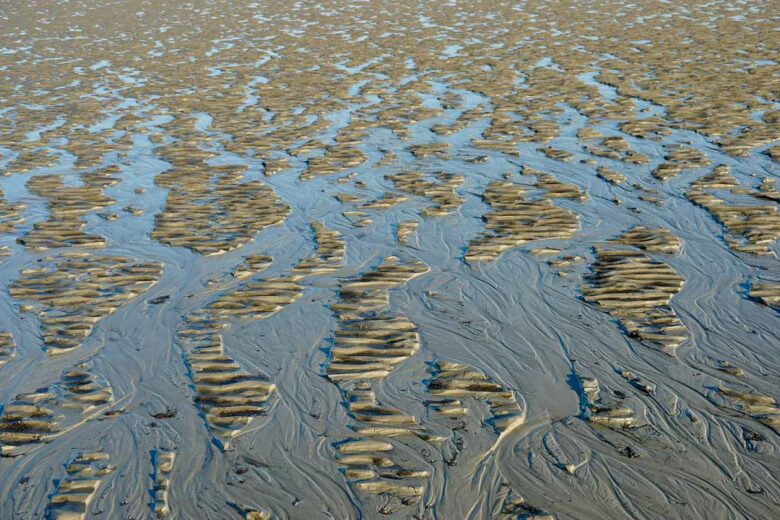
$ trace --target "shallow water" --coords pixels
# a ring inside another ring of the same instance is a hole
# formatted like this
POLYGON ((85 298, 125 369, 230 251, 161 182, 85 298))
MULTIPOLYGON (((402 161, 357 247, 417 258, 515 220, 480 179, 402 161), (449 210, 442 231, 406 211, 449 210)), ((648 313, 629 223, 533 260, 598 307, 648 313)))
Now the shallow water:
POLYGON ((743 4, 737 21, 726 3, 560 5, 555 3, 415 5, 407 3, 136 3, 96 6, 75 2, 13 6, 0 37, 0 191, 0 334, 0 376, 0 518, 382 518, 771 518, 780 498, 778 425, 780 272, 778 268, 778 116, 776 52, 766 11, 743 4), (699 152, 703 159, 675 154, 676 145, 699 152))

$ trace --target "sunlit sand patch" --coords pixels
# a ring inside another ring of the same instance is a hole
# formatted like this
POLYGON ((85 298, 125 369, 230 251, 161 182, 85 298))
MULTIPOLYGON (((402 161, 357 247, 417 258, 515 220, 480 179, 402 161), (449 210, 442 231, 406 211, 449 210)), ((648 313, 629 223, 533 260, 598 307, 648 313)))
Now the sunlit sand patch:
POLYGON ((66 466, 66 475, 59 483, 49 502, 47 510, 48 518, 59 520, 82 520, 87 518, 89 507, 101 486, 103 477, 114 471, 115 467, 109 464, 110 457, 106 452, 81 453, 66 466))
POLYGON ((242 508, 242 512, 244 516, 245 520, 272 520, 273 516, 268 512, 255 509, 251 508, 242 508))
POLYGON ((436 181, 428 180, 425 174, 408 171, 406 172, 385 176, 392 181, 396 189, 417 196, 429 198, 435 207, 425 208, 422 213, 425 216, 445 216, 457 210, 463 204, 463 198, 454 191, 463 184, 463 176, 440 172, 434 175, 436 181))
POLYGON ((643 119, 637 119, 620 124, 621 131, 628 135, 639 138, 659 140, 664 136, 671 134, 671 131, 668 127, 666 122, 659 118, 647 118, 643 119))
POLYGON ((625 232, 615 241, 626 245, 633 246, 645 251, 659 253, 675 254, 679 252, 682 244, 679 238, 666 228, 649 228, 642 226, 637 226, 625 232))
POLYGON ((289 160, 283 158, 279 159, 263 159, 263 173, 267 176, 272 176, 277 174, 291 167, 289 160))
MULTIPOLYGON (((729 3, 591 4, 571 16, 564 6, 486 2, 442 6, 417 3, 228 3, 221 0, 193 5, 160 0, 126 16, 111 5, 83 9, 78 3, 46 4, 7 2, 0 48, 0 155, 0 174, 12 201, 32 169, 54 167, 70 181, 72 159, 78 169, 122 162, 123 184, 108 192, 132 213, 155 212, 162 196, 168 196, 181 221, 169 229, 172 238, 206 237, 179 244, 213 255, 251 241, 262 225, 203 210, 247 200, 246 213, 256 219, 273 212, 256 201, 274 198, 246 188, 241 195, 213 197, 220 176, 230 186, 245 182, 206 164, 241 157, 252 165, 251 175, 280 174, 268 180, 285 193, 301 189, 289 202, 297 220, 319 218, 336 201, 320 199, 320 188, 354 171, 366 181, 348 179, 358 190, 375 184, 376 173, 358 165, 412 169, 407 151, 435 139, 450 143, 451 158, 463 165, 469 189, 521 150, 551 146, 585 159, 565 169, 599 195, 583 210, 583 225, 628 228, 641 213, 643 227, 654 229, 669 209, 698 213, 666 188, 651 194, 614 176, 619 191, 588 177, 588 169, 615 160, 627 165, 625 175, 650 173, 640 166, 665 143, 680 142, 729 164, 754 165, 758 175, 779 160, 780 116, 777 106, 776 22, 766 1, 735 5, 729 3), (127 191, 155 176, 161 158, 173 166, 157 177, 157 188, 126 202, 127 191), (604 191, 671 208, 605 206, 604 191), (294 178, 308 160, 303 178, 333 174, 301 185, 294 178), (481 153, 491 159, 488 165, 470 159, 481 153), (745 158, 728 162, 722 153, 745 158)), ((697 411, 689 389, 663 409, 669 391, 676 394, 685 366, 652 366, 659 393, 649 415, 663 448, 615 461, 597 447, 584 470, 544 482, 535 474, 515 474, 511 484, 496 472, 483 479, 462 466, 453 472, 463 496, 432 496, 451 475, 390 480, 399 493, 424 486, 423 502, 412 511, 395 509, 402 499, 379 494, 365 500, 367 492, 334 481, 328 463, 311 456, 305 482, 294 480, 302 468, 283 468, 286 456, 293 466, 317 449, 305 444, 300 453, 268 451, 289 428, 273 426, 251 440, 258 453, 273 463, 243 489, 224 487, 224 456, 190 461, 189 449, 179 453, 176 472, 195 470, 169 505, 179 517, 225 516, 226 495, 254 496, 272 511, 239 509, 247 518, 385 516, 392 518, 446 516, 451 503, 465 504, 471 517, 524 518, 545 516, 533 503, 560 504, 565 516, 688 517, 705 516, 770 518, 778 484, 765 469, 776 440, 744 441, 738 428, 754 421, 731 396, 719 411, 697 411), (693 447, 685 441, 686 405, 697 417, 702 441, 693 447), (297 494, 286 504, 278 489, 297 494), (678 462, 676 447, 686 450, 685 463, 678 462), (757 485, 743 490, 742 480, 753 479, 757 485), (733 422, 733 431, 718 429, 725 422, 733 422)), ((779 198, 770 182, 757 187, 751 185, 701 189, 718 200, 708 209, 723 225, 732 249, 762 253, 775 250, 771 210, 730 213, 734 205, 773 207, 779 198)), ((749 303, 717 314, 717 326, 707 333, 708 349, 734 349, 749 384, 752 375, 772 376, 771 365, 756 369, 768 346, 749 337, 768 338, 767 310, 749 303)), ((82 246, 103 244, 103 237, 71 234, 102 213, 108 218, 96 225, 122 256, 134 256, 123 248, 143 248, 146 218, 131 218, 116 206, 70 219, 49 218, 50 224, 67 223, 58 235, 82 246)), ((393 246, 382 233, 397 215, 375 215, 411 194, 349 207, 360 245, 343 267, 353 269, 368 243, 393 246)), ((96 499, 87 515, 115 516, 120 500, 129 500, 135 516, 155 516, 141 473, 111 480, 110 501, 96 499)), ((154 247, 148 251, 172 255, 182 277, 210 277, 236 255, 203 259, 154 247)), ((399 470, 434 471, 410 452, 425 441, 410 435, 372 440, 392 443, 391 457, 399 470)), ((398 227, 398 244, 410 240, 425 251, 434 232, 457 250, 447 225, 420 226, 417 245, 411 225, 398 227)), ((758 267, 772 268, 773 259, 721 258, 732 288, 758 267)), ((708 247, 673 260, 685 277, 703 273, 701 262, 718 261, 720 249, 708 247)), ((157 313, 160 323, 170 323, 189 295, 170 291, 171 306, 129 305, 127 310, 157 313)), ((625 384, 637 388, 650 376, 644 354, 627 358, 625 384)), ((379 401, 411 383, 395 371, 389 381, 370 380, 379 401)), ((241 284, 261 272, 269 261, 250 257, 235 270, 241 284)), ((0 479, 7 490, 23 488, 25 464, 13 464, 0 479)), ((2 513, 24 518, 30 504, 22 495, 8 498, 2 513)), ((651 258, 662 257, 659 243, 641 233, 632 244, 651 258)), ((672 164, 658 170, 675 188, 693 172, 672 164)), ((445 152, 422 146, 419 163, 440 163, 445 152)), ((713 322, 711 298, 696 299, 703 324, 713 322)), ((537 295, 557 308, 566 304, 543 283, 537 295)), ((590 445, 590 428, 568 430, 577 443, 590 445)), ((600 228, 586 229, 572 244, 578 252, 600 228)), ((71 460, 60 443, 50 446, 55 464, 71 460)), ((15 256, 3 261, 10 272, 27 253, 12 245, 15 256)), ((600 343, 583 328, 579 353, 600 343)), ((593 423, 597 435, 640 436, 638 428, 616 434, 593 423)), ((556 269, 576 260, 563 253, 548 261, 556 269)), ((118 370, 114 385, 123 389, 132 373, 118 370)), ((310 421, 304 417, 298 440, 311 439, 310 421)), ((691 219, 686 236, 694 236, 706 220, 691 219)), ((133 446, 110 455, 122 467, 133 446)), ((318 390, 303 386, 298 401, 305 402, 318 390)), ((206 427, 187 440, 205 445, 206 427)), ((527 202, 554 197, 528 190, 527 202)), ((549 200, 565 209, 582 207, 576 202, 549 200)), ((317 432, 326 432, 334 425, 323 416, 317 432)), ((145 373, 151 356, 134 356, 145 373)), ((138 434, 136 448, 145 453, 149 444, 138 434)), ((376 311, 379 318, 400 316, 384 308, 376 311)), ((5 371, 35 367, 14 361, 5 371)), ((464 212, 494 210, 468 203, 464 212)), ((533 451, 523 455, 535 463, 545 456, 533 451)), ((718 370, 739 377, 735 368, 723 365, 718 370)), ((117 334, 136 317, 117 322, 117 334)), ((549 353, 539 352, 545 374, 549 353)), ((6 324, 15 333, 30 326, 6 324)), ((485 374, 496 360, 485 356, 485 374)), ((284 243, 279 260, 290 257, 284 243)))
POLYGON ((704 208, 716 218, 733 236, 727 238, 728 246, 736 251, 761 255, 773 255, 773 247, 780 235, 780 213, 775 205, 747 204, 730 204, 725 200, 713 194, 714 190, 727 190, 737 194, 744 192, 729 171, 727 166, 719 165, 710 173, 693 182, 686 195, 689 200, 704 208))
POLYGON ((331 306, 339 318, 326 372, 329 379, 336 381, 382 378, 389 374, 397 364, 407 359, 419 349, 419 339, 416 326, 404 316, 385 312, 389 302, 389 289, 401 286, 410 280, 428 271, 428 267, 420 262, 400 263, 394 258, 388 258, 377 268, 355 279, 341 283, 339 302, 331 306))
POLYGON ((335 342, 330 351, 331 357, 327 370, 327 377, 334 381, 367 379, 384 377, 390 373, 396 365, 412 356, 419 349, 419 341, 416 326, 402 316, 381 315, 376 319, 364 319, 342 323, 336 333, 335 342))
POLYGON ((636 250, 616 247, 595 246, 597 259, 592 272, 582 290, 585 300, 594 303, 619 321, 629 336, 657 346, 665 353, 673 355, 679 345, 686 341, 690 335, 669 304, 673 296, 681 290, 684 280, 675 270, 665 263, 651 258, 636 250))
POLYGON ((243 167, 215 167, 204 164, 182 167, 174 163, 174 173, 167 172, 157 177, 156 183, 170 190, 162 213, 156 215, 152 238, 171 246, 186 247, 204 255, 215 255, 237 248, 253 239, 256 233, 266 228, 283 222, 289 212, 289 207, 283 203, 270 187, 258 181, 243 181, 243 167))
POLYGON ((16 395, 14 400, 4 405, 0 419, 0 452, 4 456, 13 456, 25 453, 41 443, 49 442, 60 435, 77 427, 84 422, 101 414, 113 403, 112 389, 108 382, 93 374, 89 366, 79 365, 64 373, 59 381, 48 387, 40 388, 33 392, 16 395))
MULTIPOLYGON (((559 134, 559 126, 554 120, 545 119, 541 108, 537 114, 528 114, 527 118, 519 121, 516 114, 522 114, 524 106, 511 99, 503 100, 499 95, 493 98, 493 103, 497 105, 493 111, 489 126, 484 130, 482 135, 483 139, 472 139, 472 146, 500 151, 512 155, 518 155, 516 144, 521 143, 547 143, 559 134)), ((551 108, 548 104, 545 108, 551 108)))
POLYGON ((631 408, 621 405, 612 399, 606 398, 600 395, 601 390, 597 379, 589 377, 580 377, 580 383, 586 398, 587 404, 586 419, 593 424, 604 426, 611 428, 628 428, 634 425, 636 421, 635 414, 631 408))
POLYGON ((521 496, 516 493, 506 484, 502 484, 498 494, 498 502, 491 516, 491 520, 513 520, 517 519, 536 520, 554 520, 555 516, 539 508, 534 506, 521 496))
POLYGON ((347 204, 351 204, 361 202, 362 198, 353 194, 347 193, 337 193, 334 197, 340 202, 347 204))
POLYGON ((410 236, 418 227, 419 223, 415 221, 404 221, 399 223, 396 232, 398 244, 407 244, 410 236))
POLYGON ((222 342, 222 334, 223 324, 217 320, 209 321, 201 320, 177 331, 179 338, 183 342, 195 387, 195 401, 204 414, 208 425, 217 435, 229 442, 230 438, 236 436, 255 417, 264 414, 268 402, 275 390, 275 385, 268 379, 260 375, 251 374, 244 370, 230 357, 225 354, 222 342))
POLYGON ((780 191, 777 190, 776 179, 765 177, 762 181, 757 190, 752 191, 751 194, 756 198, 774 201, 780 203, 780 191))
POLYGON ((24 223, 24 219, 21 213, 25 209, 25 205, 21 204, 17 204, 9 203, 6 199, 1 189, 0 192, 0 234, 4 234, 13 232, 17 226, 24 223))
POLYGON ((553 255, 560 253, 562 251, 560 248, 543 247, 539 248, 532 248, 527 251, 534 256, 540 256, 538 257, 553 255))
POLYGON ((118 256, 93 255, 85 253, 66 253, 60 256, 44 258, 42 264, 21 271, 21 277, 12 283, 7 290, 14 299, 25 302, 21 309, 37 313, 40 318, 44 348, 51 354, 63 353, 78 347, 90 334, 97 323, 103 318, 113 313, 124 304, 144 293, 157 282, 162 273, 162 265, 155 262, 139 262, 135 259, 118 256))
POLYGON ((1 367, 16 357, 16 346, 12 334, 8 332, 0 332, 0 367, 1 367))
POLYGON ((223 336, 224 329, 233 321, 265 319, 299 299, 304 289, 297 282, 300 275, 290 277, 269 279, 247 283, 222 295, 202 309, 188 316, 178 331, 178 336, 184 347, 187 361, 190 366, 192 379, 195 385, 196 403, 204 413, 208 426, 227 443, 241 432, 254 418, 265 413, 270 399, 275 391, 275 384, 264 376, 247 372, 224 351, 223 336))
POLYGON ((345 467, 344 474, 349 483, 357 492, 369 495, 379 495, 395 497, 402 504, 410 504, 419 501, 425 491, 425 481, 431 476, 428 470, 408 469, 398 465, 391 457, 395 448, 391 440, 406 437, 413 437, 428 441, 438 440, 421 429, 414 417, 403 413, 397 409, 380 404, 370 386, 367 382, 360 382, 345 391, 345 398, 349 413, 355 423, 350 426, 359 436, 335 443, 336 458, 341 465, 345 467))
POLYGON ((597 170, 597 176, 612 184, 617 185, 623 184, 626 180, 626 176, 618 172, 603 166, 599 166, 597 170))
POLYGON ((540 150, 549 158, 563 162, 567 162, 573 159, 573 154, 570 153, 564 150, 557 149, 550 147, 545 147, 540 150))
POLYGON ((98 167, 104 163, 105 154, 122 148, 115 143, 109 143, 97 136, 79 133, 70 133, 68 136, 68 143, 61 147, 76 156, 76 161, 74 165, 76 168, 85 169, 98 167))
POLYGON ((574 184, 562 182, 556 179, 553 175, 534 170, 530 168, 526 167, 522 170, 524 175, 532 175, 536 177, 536 184, 537 188, 545 190, 543 197, 552 199, 555 198, 563 198, 584 201, 588 199, 588 194, 580 191, 579 187, 574 184))
POLYGON ((385 210, 393 207, 408 200, 406 196, 396 193, 386 192, 381 197, 370 202, 365 203, 359 206, 359 209, 364 210, 368 209, 375 210, 385 210))
POLYGON ((400 263, 397 258, 389 257, 375 269, 355 279, 344 281, 341 285, 339 303, 331 306, 338 316, 338 324, 325 369, 326 376, 341 388, 350 415, 356 423, 351 427, 359 436, 336 444, 337 460, 346 467, 345 476, 356 491, 372 496, 393 496, 402 504, 418 503, 424 492, 424 481, 430 476, 428 471, 404 469, 391 460, 388 452, 395 450, 390 438, 411 437, 431 442, 437 439, 421 429, 414 418, 395 409, 378 403, 369 381, 386 377, 396 365, 406 360, 419 350, 419 338, 416 326, 404 316, 386 311, 389 301, 389 290, 403 285, 413 278, 427 272, 428 267, 419 262, 400 263))
POLYGON ((493 181, 487 187, 483 197, 491 209, 483 218, 486 223, 484 232, 470 242, 465 259, 470 262, 492 261, 505 251, 531 241, 546 239, 570 239, 580 228, 578 217, 572 211, 554 205, 549 199, 527 200, 525 188, 511 182, 493 181))
POLYGON ((780 163, 780 145, 776 145, 766 150, 766 154, 774 161, 780 163))
POLYGON ((427 144, 416 145, 409 147, 409 151, 418 159, 433 158, 444 159, 448 159, 450 153, 449 151, 450 147, 448 143, 431 143, 427 144))
POLYGON ((256 281, 249 281, 238 288, 222 295, 199 311, 195 312, 188 318, 188 322, 195 323, 202 321, 207 322, 214 319, 230 320, 253 319, 264 319, 277 312, 301 297, 304 288, 298 283, 300 276, 295 276, 272 278, 256 281))
POLYGON ((410 280, 425 273, 429 270, 428 266, 417 260, 407 262, 403 262, 396 257, 388 257, 375 269, 357 278, 341 283, 340 301, 332 307, 341 320, 348 320, 359 319, 361 315, 381 311, 389 305, 389 290, 403 285, 410 280))
POLYGON ((564 255, 547 261, 548 265, 560 276, 567 276, 568 274, 567 269, 582 263, 585 259, 578 255, 564 255))
POLYGON ((757 282, 752 284, 749 291, 749 296, 762 302, 763 304, 774 308, 780 310, 780 283, 770 282, 757 282))
POLYGON ((321 141, 313 139, 295 148, 288 150, 288 154, 298 157, 320 151, 325 149, 326 144, 321 141))
POLYGON ((650 161, 648 157, 633 150, 624 138, 618 136, 616 137, 606 137, 601 140, 601 145, 589 145, 585 146, 585 150, 592 155, 599 157, 603 157, 632 164, 645 164, 650 161))
POLYGON ((105 238, 83 232, 84 225, 83 216, 96 212, 116 202, 104 194, 104 189, 117 183, 115 176, 117 168, 107 168, 91 173, 83 173, 80 178, 83 185, 76 187, 66 187, 63 183, 63 177, 58 175, 32 177, 27 183, 28 191, 47 200, 50 212, 50 216, 46 221, 35 223, 32 231, 23 239, 26 247, 38 251, 54 248, 72 246, 99 248, 105 246, 105 238))
POLYGON ((52 154, 46 149, 23 150, 17 158, 10 162, 6 167, 3 173, 6 176, 25 173, 31 170, 48 168, 54 166, 59 160, 59 156, 52 154))
POLYGON ((504 138, 500 139, 472 139, 470 145, 481 150, 486 150, 500 152, 510 156, 519 157, 518 144, 519 140, 515 138, 504 138))
POLYGON ((357 167, 363 164, 366 160, 366 155, 350 143, 340 143, 335 145, 331 145, 327 147, 323 156, 313 157, 307 160, 307 167, 300 177, 302 181, 310 180, 318 176, 330 175, 335 173, 339 173, 349 169, 357 167))
POLYGON ((364 211, 360 210, 351 210, 349 211, 343 211, 342 214, 345 217, 351 222, 354 227, 366 227, 373 223, 373 219, 369 218, 368 214, 364 211))
POLYGON ((665 162, 660 165, 653 171, 653 175, 660 180, 665 181, 676 176, 685 170, 705 167, 711 163, 706 155, 697 149, 685 146, 677 145, 672 147, 667 147, 668 151, 665 157, 665 162))
POLYGON ((271 265, 273 261, 272 257, 267 255, 250 255, 245 258, 243 264, 235 268, 233 272, 234 277, 241 279, 260 273, 271 265))
POLYGON ((316 255, 302 260, 298 265, 294 267, 292 272, 295 274, 320 274, 331 273, 343 266, 345 248, 345 244, 341 233, 327 229, 321 222, 313 222, 311 225, 315 233, 316 255))
POLYGON ((171 512, 169 502, 169 496, 170 482, 176 455, 174 451, 160 451, 155 454, 154 475, 155 481, 152 489, 154 510, 157 518, 171 518, 171 512))
POLYGON ((431 378, 428 383, 428 392, 432 398, 425 403, 433 413, 452 419, 458 419, 468 414, 469 410, 463 400, 468 399, 485 401, 490 408, 491 418, 486 422, 499 434, 517 427, 525 421, 525 411, 517 401, 513 392, 494 382, 483 373, 466 364, 440 361, 433 364, 431 368, 431 378))
POLYGON ((737 390, 723 386, 721 386, 712 390, 709 394, 710 399, 716 404, 733 410, 751 417, 776 431, 780 431, 780 410, 774 397, 747 391, 737 390))
POLYGON ((591 127, 584 127, 577 130, 577 138, 580 140, 593 140, 602 138, 603 136, 599 131, 591 127))

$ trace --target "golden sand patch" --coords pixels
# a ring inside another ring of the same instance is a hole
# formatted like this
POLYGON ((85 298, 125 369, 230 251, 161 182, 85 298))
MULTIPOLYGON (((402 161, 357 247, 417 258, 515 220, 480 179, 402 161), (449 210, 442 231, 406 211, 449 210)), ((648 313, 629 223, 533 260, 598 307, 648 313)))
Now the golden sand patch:
POLYGON ((152 489, 155 515, 159 518, 169 518, 171 514, 169 503, 169 494, 171 475, 174 465, 176 453, 172 451, 158 451, 155 458, 155 469, 154 474, 157 476, 152 489))
POLYGON ((389 304, 389 290, 403 285, 411 279, 427 272, 428 267, 418 261, 402 263, 395 257, 386 259, 375 269, 357 278, 341 282, 339 303, 331 306, 338 316, 338 323, 326 368, 326 376, 341 388, 350 415, 356 423, 352 428, 358 436, 336 444, 338 462, 346 467, 345 476, 356 491, 372 496, 392 496, 404 504, 418 502, 424 492, 424 481, 430 476, 428 471, 403 469, 388 456, 395 449, 390 439, 409 436, 427 441, 436 439, 421 429, 413 417, 378 402, 369 381, 386 377, 395 366, 412 356, 419 348, 419 339, 415 325, 402 315, 389 313, 385 310, 389 304))
POLYGON ((751 417, 771 428, 776 431, 780 431, 780 410, 774 397, 757 393, 750 391, 737 390, 723 386, 720 386, 709 394, 711 400, 720 406, 726 407, 751 417))
POLYGON ((87 517, 88 509, 101 485, 103 477, 114 471, 115 467, 109 464, 110 456, 106 453, 99 451, 79 455, 66 465, 66 475, 59 483, 49 502, 48 509, 48 517, 57 520, 82 520, 87 517))
POLYGON ((398 244, 407 244, 410 236, 416 229, 419 223, 415 221, 403 221, 398 224, 396 232, 398 244))
POLYGON ((599 383, 597 379, 589 377, 580 377, 580 383, 586 398, 588 408, 587 413, 587 420, 592 423, 612 428, 627 428, 633 426, 636 421, 634 412, 631 408, 621 405, 613 400, 601 396, 599 383))
POLYGON ((512 391, 495 382, 468 364, 440 361, 431 366, 431 378, 428 383, 428 392, 433 398, 425 403, 434 413, 453 419, 458 419, 470 413, 462 399, 473 399, 485 401, 490 408, 491 418, 488 423, 499 433, 512 429, 525 421, 525 410, 521 408, 512 391))
POLYGON ((620 124, 621 131, 634 137, 646 139, 660 140, 664 136, 671 134, 671 130, 667 126, 668 124, 663 119, 656 117, 649 117, 651 118, 636 119, 620 124))
POLYGON ((290 277, 251 281, 233 290, 227 292, 201 309, 188 316, 178 331, 178 338, 183 344, 192 379, 195 385, 196 403, 204 413, 208 425, 218 436, 227 441, 241 433, 242 429, 250 423, 252 419, 265 413, 269 401, 275 390, 275 384, 263 375, 249 373, 224 351, 223 330, 233 321, 265 319, 302 297, 303 287, 297 283, 300 275, 290 277))
POLYGON ((222 339, 223 324, 215 320, 207 321, 201 320, 194 324, 181 328, 178 332, 178 337, 183 342, 195 387, 195 401, 205 415, 208 426, 219 436, 227 440, 236 435, 256 416, 262 415, 265 411, 267 403, 275 389, 275 385, 265 377, 249 373, 241 368, 232 358, 225 354, 222 339))
POLYGON ((760 301, 766 305, 774 308, 780 310, 780 283, 770 282, 758 282, 753 283, 749 291, 749 296, 760 301))
POLYGON ((13 456, 25 453, 40 443, 48 442, 60 435, 77 427, 85 421, 101 414, 113 401, 112 389, 108 382, 93 374, 88 365, 79 365, 64 373, 59 381, 48 387, 38 389, 30 393, 19 394, 9 403, 4 406, 0 418, 0 453, 5 456, 13 456))
POLYGON ((567 162, 573 159, 573 154, 563 150, 557 149, 550 147, 545 147, 540 150, 549 158, 563 162, 567 162))
POLYGON ((156 216, 152 238, 172 246, 186 247, 204 255, 216 255, 237 248, 253 239, 255 234, 266 228, 283 222, 289 212, 289 207, 283 203, 270 187, 258 181, 243 181, 243 167, 214 167, 203 164, 192 166, 178 165, 176 160, 173 171, 157 176, 158 185, 168 188, 169 192, 164 210, 156 216))
POLYGON ((387 496, 396 498, 404 504, 420 501, 425 489, 425 481, 431 476, 428 470, 406 469, 391 458, 395 448, 390 439, 396 439, 400 437, 416 437, 427 441, 436 440, 421 429, 413 416, 407 415, 396 409, 379 403, 369 384, 365 382, 359 382, 344 392, 349 414, 356 423, 351 426, 358 436, 335 444, 336 458, 340 465, 345 466, 344 475, 355 490, 366 495, 387 496))
POLYGON ((642 226, 635 226, 621 235, 621 236, 614 241, 627 245, 639 248, 644 251, 658 253, 675 254, 679 252, 682 244, 679 238, 666 228, 649 228, 642 226))
POLYGON ((310 180, 316 177, 340 173, 363 164, 366 160, 366 155, 353 145, 349 143, 340 143, 326 147, 324 155, 310 158, 306 161, 307 167, 300 177, 302 181, 310 180))
POLYGON ((20 277, 9 286, 8 291, 13 298, 25 302, 23 310, 36 312, 40 318, 44 347, 51 354, 63 353, 78 347, 90 334, 97 323, 103 318, 113 313, 124 304, 142 294, 155 284, 162 274, 162 264, 154 262, 139 262, 135 259, 118 256, 96 255, 84 253, 66 253, 58 257, 46 257, 42 265, 22 270, 20 277))
POLYGON ((243 279, 259 273, 269 267, 273 262, 272 256, 262 255, 250 255, 245 258, 243 264, 237 267, 233 271, 233 276, 239 279, 243 279))
POLYGON ((95 172, 81 174, 80 179, 83 185, 76 187, 66 187, 63 183, 63 177, 59 175, 41 176, 32 177, 26 184, 31 193, 47 199, 50 212, 50 216, 46 221, 35 223, 32 230, 24 239, 26 247, 38 251, 54 248, 73 246, 92 248, 103 248, 106 243, 104 237, 88 234, 83 231, 85 224, 83 217, 88 214, 96 212, 116 202, 104 194, 103 189, 114 185, 119 181, 115 177, 117 168, 107 168, 95 172))
POLYGON ((395 365, 407 359, 419 349, 419 341, 416 326, 405 317, 382 312, 389 304, 389 289, 401 286, 411 279, 428 271, 428 267, 418 261, 403 265, 393 258, 388 258, 374 270, 355 279, 343 282, 341 286, 339 302, 331 307, 338 314, 339 322, 326 373, 330 379, 336 381, 381 378, 390 373, 395 365))
POLYGON ((381 197, 370 202, 365 203, 359 206, 359 209, 364 210, 383 210, 391 208, 400 203, 406 202, 408 198, 401 194, 389 192, 385 192, 381 197))
POLYGON ((493 261, 504 251, 534 240, 571 238, 580 227, 577 215, 566 209, 553 205, 551 201, 545 198, 540 200, 528 200, 525 195, 526 190, 520 186, 510 182, 493 181, 487 187, 483 197, 492 210, 482 218, 486 222, 485 231, 471 241, 465 256, 466 260, 470 262, 493 261))
POLYGON ((589 145, 585 146, 585 150, 592 155, 633 164, 645 164, 650 161, 648 157, 637 152, 632 149, 627 141, 622 137, 617 136, 613 137, 606 137, 602 139, 600 145, 589 145))
POLYGON ((725 227, 732 236, 726 238, 730 247, 736 251, 761 255, 773 255, 773 247, 780 235, 780 213, 775 205, 745 204, 730 204, 725 200, 713 194, 714 190, 727 190, 733 193, 744 193, 735 179, 730 173, 727 166, 719 165, 710 173, 693 182, 686 195, 689 200, 707 210, 725 227))
POLYGON ((430 199, 434 206, 426 208, 421 213, 425 216, 446 216, 457 210, 463 204, 463 198, 454 191, 463 184, 463 176, 441 172, 434 174, 436 181, 428 180, 425 174, 417 172, 408 171, 406 172, 385 176, 392 181, 396 189, 411 194, 430 199))
POLYGON ((653 176, 660 180, 665 181, 688 169, 703 168, 711 163, 705 154, 694 148, 680 145, 669 147, 665 158, 665 162, 658 166, 653 172, 653 176))
POLYGON ((25 209, 25 205, 21 204, 15 204, 9 203, 6 199, 1 189, 0 191, 0 234, 4 234, 13 232, 15 228, 24 222, 24 218, 21 216, 21 212, 25 209))
POLYGON ((54 166, 59 160, 59 156, 53 154, 48 150, 40 148, 36 149, 30 149, 22 150, 17 157, 6 166, 3 175, 8 176, 14 174, 22 174, 31 170, 48 168, 54 166))
POLYGON ((583 201, 588 199, 587 193, 583 193, 575 184, 561 182, 551 174, 538 171, 526 167, 522 170, 524 175, 532 175, 536 177, 536 187, 540 189, 544 190, 543 197, 551 199, 560 198, 583 201))
POLYGON ((612 184, 617 185, 623 184, 626 180, 625 175, 604 166, 597 167, 597 176, 612 184))
POLYGON ((683 278, 666 263, 651 258, 636 250, 617 247, 609 248, 595 245, 597 260, 593 267, 593 272, 581 289, 585 300, 594 303, 619 321, 630 337, 656 345, 665 353, 673 355, 679 345, 688 339, 689 335, 685 327, 669 304, 673 296, 679 292, 684 282, 683 278))
POLYGON ((320 222, 315 222, 310 225, 315 232, 316 255, 302 260, 298 265, 293 268, 293 273, 301 275, 316 274, 323 274, 335 272, 338 268, 343 266, 344 261, 345 245, 342 235, 336 231, 328 229, 320 222))
POLYGON ((1 367, 16 357, 16 346, 12 334, 8 332, 0 332, 0 367, 1 367))

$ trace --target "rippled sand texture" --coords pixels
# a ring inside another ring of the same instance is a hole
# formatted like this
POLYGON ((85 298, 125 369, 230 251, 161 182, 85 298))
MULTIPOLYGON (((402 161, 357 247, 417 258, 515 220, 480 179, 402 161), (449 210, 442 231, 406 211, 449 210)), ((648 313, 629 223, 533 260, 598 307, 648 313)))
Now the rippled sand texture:
POLYGON ((780 119, 777 6, 771 2, 397 1, 35 1, 4 4, 0 21, 0 492, 0 520, 33 519, 498 519, 775 518, 780 504, 780 248, 780 119))

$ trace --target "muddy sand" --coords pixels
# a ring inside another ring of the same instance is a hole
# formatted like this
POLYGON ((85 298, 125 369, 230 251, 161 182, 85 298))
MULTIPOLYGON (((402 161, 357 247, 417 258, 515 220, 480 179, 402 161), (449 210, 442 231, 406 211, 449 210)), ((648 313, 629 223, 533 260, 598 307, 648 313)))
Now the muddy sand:
POLYGON ((0 508, 0 519, 543 519, 774 519, 780 506, 780 246, 780 118, 777 5, 771 2, 397 1, 32 1, 0 7, 0 508))

